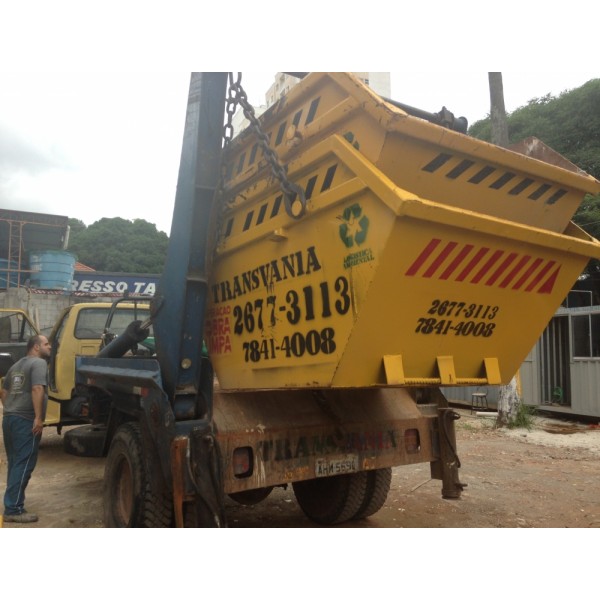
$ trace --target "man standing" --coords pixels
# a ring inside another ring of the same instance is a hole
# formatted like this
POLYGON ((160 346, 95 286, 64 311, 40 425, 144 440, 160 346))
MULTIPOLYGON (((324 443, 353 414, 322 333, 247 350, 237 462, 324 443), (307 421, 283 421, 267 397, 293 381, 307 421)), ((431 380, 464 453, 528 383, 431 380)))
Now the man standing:
POLYGON ((41 438, 47 400, 47 361, 50 356, 51 345, 45 336, 37 335, 29 339, 27 347, 27 355, 14 364, 5 376, 0 394, 3 405, 3 435, 8 464, 7 485, 4 497, 4 522, 31 523, 38 520, 38 516, 24 510, 25 490, 36 464, 39 444, 41 438))

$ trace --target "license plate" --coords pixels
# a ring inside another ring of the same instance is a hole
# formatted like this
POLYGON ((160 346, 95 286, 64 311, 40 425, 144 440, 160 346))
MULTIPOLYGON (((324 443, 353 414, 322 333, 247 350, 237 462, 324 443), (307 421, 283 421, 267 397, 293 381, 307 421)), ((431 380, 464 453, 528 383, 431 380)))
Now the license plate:
POLYGON ((316 477, 323 477, 358 472, 358 456, 351 454, 327 459, 325 458, 317 459, 315 471, 316 473, 316 477))

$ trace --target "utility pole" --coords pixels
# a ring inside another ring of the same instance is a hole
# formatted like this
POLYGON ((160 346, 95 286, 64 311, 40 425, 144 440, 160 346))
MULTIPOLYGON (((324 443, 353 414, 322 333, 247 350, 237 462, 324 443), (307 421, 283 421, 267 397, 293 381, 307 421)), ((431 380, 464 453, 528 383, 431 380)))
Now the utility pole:
MULTIPOLYGON (((509 145, 507 118, 505 109, 502 77, 502 73, 498 72, 488 72, 490 95, 491 142, 505 148, 509 145)), ((517 376, 515 375, 507 386, 500 386, 497 426, 505 426, 515 418, 520 400, 518 395, 517 376)))
POLYGON ((507 119, 506 115, 503 90, 502 73, 498 72, 488 72, 490 95, 490 111, 492 143, 502 147, 508 147, 509 144, 507 119))

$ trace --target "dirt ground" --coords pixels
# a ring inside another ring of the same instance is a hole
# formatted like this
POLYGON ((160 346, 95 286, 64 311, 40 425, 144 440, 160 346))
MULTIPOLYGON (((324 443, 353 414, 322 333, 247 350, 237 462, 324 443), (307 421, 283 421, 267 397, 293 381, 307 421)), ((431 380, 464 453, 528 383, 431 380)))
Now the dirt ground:
MULTIPOLYGON (((600 527, 600 498, 598 484, 600 477, 600 429, 586 423, 579 423, 565 432, 565 422, 538 416, 532 429, 497 430, 491 418, 473 415, 466 409, 457 409, 462 418, 457 422, 458 453, 461 461, 460 478, 467 485, 460 500, 441 499, 441 482, 430 479, 428 464, 394 469, 391 490, 385 505, 378 513, 368 519, 337 526, 359 528, 581 528, 600 527), (550 432, 554 428, 563 432, 550 432)), ((62 438, 51 428, 44 432, 37 467, 27 490, 27 509, 40 515, 39 522, 27 525, 5 523, 4 528, 102 528, 102 503, 101 496, 104 459, 79 458, 63 453, 62 438)), ((228 527, 296 528, 319 527, 305 517, 296 502, 290 487, 276 490, 264 501, 253 507, 245 507, 227 500, 228 527)), ((0 494, 4 492, 6 476, 6 457, 1 443, 0 456, 0 494)))

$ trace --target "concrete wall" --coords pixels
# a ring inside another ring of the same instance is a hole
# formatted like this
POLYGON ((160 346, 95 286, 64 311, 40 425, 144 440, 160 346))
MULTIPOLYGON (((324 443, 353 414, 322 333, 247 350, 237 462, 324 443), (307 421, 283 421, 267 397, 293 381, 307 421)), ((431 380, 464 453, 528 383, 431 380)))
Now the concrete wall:
POLYGON ((37 290, 31 290, 24 288, 9 288, 8 290, 0 292, 0 306, 4 308, 19 308, 27 312, 41 332, 46 334, 50 332, 62 310, 67 307, 78 302, 95 300, 88 298, 78 298, 73 296, 69 293, 37 290))

